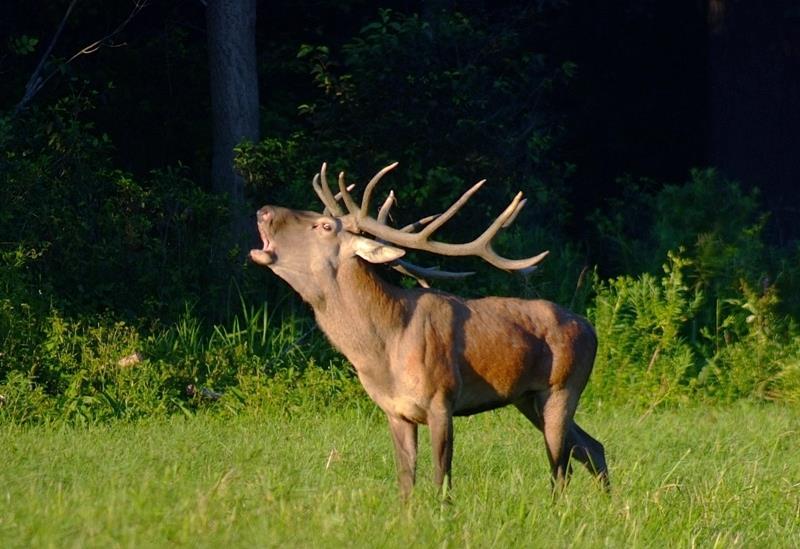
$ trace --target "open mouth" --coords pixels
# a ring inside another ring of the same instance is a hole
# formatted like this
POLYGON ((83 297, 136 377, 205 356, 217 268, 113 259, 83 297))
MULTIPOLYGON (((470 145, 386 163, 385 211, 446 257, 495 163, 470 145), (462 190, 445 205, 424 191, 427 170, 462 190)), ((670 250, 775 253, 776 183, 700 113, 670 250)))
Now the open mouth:
POLYGON ((275 259, 275 251, 273 242, 270 240, 267 228, 272 217, 272 213, 268 211, 266 213, 257 215, 258 221, 258 229, 263 244, 261 249, 252 249, 250 252, 250 259, 255 263, 262 265, 267 266, 273 263, 275 259))

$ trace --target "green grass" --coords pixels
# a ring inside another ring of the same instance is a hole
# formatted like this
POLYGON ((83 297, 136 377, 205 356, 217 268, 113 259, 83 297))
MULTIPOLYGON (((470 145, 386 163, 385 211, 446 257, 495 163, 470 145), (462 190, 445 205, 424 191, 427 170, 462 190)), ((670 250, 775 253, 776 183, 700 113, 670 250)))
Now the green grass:
POLYGON ((601 494, 583 470, 577 471, 567 493, 555 502, 550 497, 548 473, 541 437, 512 409, 457 420, 453 502, 442 505, 430 483, 431 469, 427 430, 422 430, 418 487, 409 503, 401 503, 395 484, 390 440, 383 416, 372 408, 334 410, 321 408, 231 416, 204 414, 131 423, 112 422, 90 427, 36 426, 0 426, 0 536, 4 547, 161 547, 170 546, 213 547, 373 547, 692 546, 795 547, 800 545, 800 414, 797 408, 743 404, 725 408, 697 407, 643 414, 631 409, 597 409, 579 414, 582 425, 606 444, 612 474, 613 494, 601 494))

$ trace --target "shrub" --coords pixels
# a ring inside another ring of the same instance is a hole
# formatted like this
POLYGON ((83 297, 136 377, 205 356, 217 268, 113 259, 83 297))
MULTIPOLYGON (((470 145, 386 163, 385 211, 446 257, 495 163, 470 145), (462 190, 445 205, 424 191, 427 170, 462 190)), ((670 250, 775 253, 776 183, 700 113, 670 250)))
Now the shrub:
POLYGON ((604 282, 595 280, 596 295, 589 309, 589 316, 597 331, 599 347, 590 389, 591 398, 613 402, 636 402, 640 404, 651 404, 683 398, 690 378, 697 368, 698 357, 689 340, 694 336, 689 332, 690 324, 703 300, 703 292, 687 287, 685 277, 691 262, 675 254, 670 254, 661 279, 645 273, 638 277, 624 276, 604 282))
POLYGON ((127 319, 148 315, 177 315, 186 301, 223 293, 226 274, 231 270, 231 259, 219 251, 219 229, 227 224, 226 202, 199 189, 180 167, 153 172, 141 180, 113 166, 110 159, 112 146, 105 135, 97 135, 86 115, 93 108, 89 97, 67 97, 49 108, 27 112, 22 118, 4 119, 9 128, 0 127, 0 140, 5 142, 0 164, 3 180, 0 189, 0 233, 11 239, 11 249, 37 250, 37 259, 29 265, 47 298, 64 311, 92 313, 113 310, 127 319))
POLYGON ((779 299, 775 285, 754 289, 745 281, 741 281, 735 297, 710 299, 697 274, 697 264, 679 253, 668 253, 668 261, 660 278, 646 273, 636 277, 624 276, 606 281, 595 280, 595 297, 589 308, 589 316, 598 332, 599 348, 594 372, 587 394, 589 399, 614 403, 633 402, 649 406, 680 402, 692 398, 706 398, 719 402, 728 402, 742 398, 793 401, 800 397, 798 362, 800 339, 794 332, 790 319, 778 313, 779 299), (707 315, 710 301, 716 314, 707 315))
POLYGON ((694 169, 685 184, 659 187, 652 181, 619 180, 623 188, 621 200, 611 200, 605 212, 597 212, 593 217, 603 249, 608 251, 601 268, 607 271, 626 273, 655 272, 668 251, 684 247, 695 264, 692 275, 706 287, 715 286, 714 290, 734 287, 740 278, 755 279, 762 275, 764 268, 764 247, 762 239, 765 217, 761 210, 757 191, 743 192, 737 183, 724 179, 713 169, 694 169))

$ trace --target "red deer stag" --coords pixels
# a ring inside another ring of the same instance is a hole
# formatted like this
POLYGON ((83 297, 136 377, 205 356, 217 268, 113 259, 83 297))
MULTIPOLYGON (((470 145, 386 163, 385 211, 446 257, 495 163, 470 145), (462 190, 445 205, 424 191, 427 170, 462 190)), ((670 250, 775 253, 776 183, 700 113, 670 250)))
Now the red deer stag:
POLYGON ((334 196, 327 182, 325 163, 312 185, 326 207, 323 214, 268 205, 257 211, 257 223, 264 247, 250 251, 252 261, 268 268, 291 285, 313 309, 317 322, 329 339, 352 363, 365 390, 387 416, 394 444, 399 483, 404 496, 409 494, 415 481, 418 424, 427 424, 430 430, 436 484, 448 490, 453 448, 453 415, 468 415, 512 404, 543 433, 555 489, 562 488, 568 478, 570 456, 583 463, 604 486, 609 486, 603 446, 577 425, 573 418, 580 397, 592 370, 597 345, 594 330, 586 320, 548 301, 495 297, 468 299, 429 289, 402 289, 389 284, 378 275, 370 264, 383 262, 417 278, 463 276, 467 274, 425 269, 400 259, 408 248, 448 256, 478 256, 499 269, 528 272, 548 254, 515 260, 500 257, 490 246, 495 233, 511 224, 525 203, 520 192, 506 209, 476 240, 462 245, 431 240, 431 234, 448 221, 483 184, 479 182, 444 212, 398 230, 386 223, 395 196, 391 192, 375 218, 369 215, 369 202, 376 184, 396 163, 383 168, 366 186, 361 205, 356 204, 340 173, 338 194, 334 196), (343 212, 338 200, 342 200, 349 213, 343 212))

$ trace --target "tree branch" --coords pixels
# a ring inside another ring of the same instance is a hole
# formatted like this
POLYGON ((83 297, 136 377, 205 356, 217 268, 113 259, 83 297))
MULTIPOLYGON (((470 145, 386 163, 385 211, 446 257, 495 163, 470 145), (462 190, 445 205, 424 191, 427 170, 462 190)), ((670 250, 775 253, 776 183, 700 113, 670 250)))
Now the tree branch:
MULTIPOLYGON (((13 116, 24 110, 33 98, 44 86, 50 79, 58 73, 58 69, 51 70, 46 76, 42 77, 41 75, 55 45, 59 38, 72 11, 78 0, 71 0, 57 30, 26 85, 25 93, 14 109, 13 116)), ((148 0, 135 0, 133 8, 125 20, 120 23, 112 32, 80 49, 63 64, 67 65, 82 55, 86 55, 96 52, 104 45, 114 47, 109 41, 115 36, 122 32, 138 13, 148 5, 148 0)))
POLYGON ((42 87, 44 83, 40 76, 49 57, 65 26, 67 20, 78 0, 72 0, 68 6, 66 11, 55 33, 32 75, 28 81, 25 88, 25 93, 14 109, 13 114, 15 115, 22 111, 34 96, 42 87))

